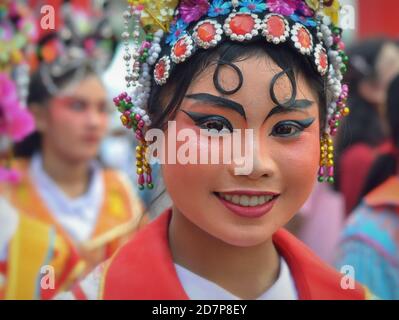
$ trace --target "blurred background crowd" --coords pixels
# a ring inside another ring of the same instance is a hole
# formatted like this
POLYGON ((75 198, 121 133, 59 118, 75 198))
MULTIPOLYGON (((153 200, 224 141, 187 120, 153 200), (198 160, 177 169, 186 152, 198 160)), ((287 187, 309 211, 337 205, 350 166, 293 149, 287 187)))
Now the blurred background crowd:
MULTIPOLYGON (((120 36, 123 30, 122 13, 126 5, 125 1, 0 0, 0 299, 49 299, 62 290, 67 289, 96 265, 111 256, 122 242, 146 223, 168 208, 170 201, 164 189, 159 166, 153 165, 154 190, 138 190, 135 161, 136 149, 134 136, 121 126, 118 114, 111 102, 113 97, 125 90, 123 41, 120 36), (53 266, 48 270, 42 266, 53 266)), ((349 104, 351 110, 335 140, 335 185, 316 184, 311 197, 287 227, 333 267, 342 270, 343 266, 352 266, 356 280, 365 284, 375 294, 384 299, 399 299, 399 24, 397 17, 399 2, 395 0, 343 0, 341 21, 349 58, 347 81, 350 87, 349 104)))

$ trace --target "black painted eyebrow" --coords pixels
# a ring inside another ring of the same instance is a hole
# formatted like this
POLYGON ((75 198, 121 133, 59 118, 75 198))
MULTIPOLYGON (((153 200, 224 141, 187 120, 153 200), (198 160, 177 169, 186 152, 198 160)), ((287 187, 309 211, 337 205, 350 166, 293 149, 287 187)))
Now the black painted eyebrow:
POLYGON ((217 106, 224 108, 230 109, 235 111, 238 113, 246 120, 246 115, 244 109, 242 105, 236 102, 229 99, 214 95, 206 93, 195 93, 197 94, 192 94, 186 95, 186 98, 191 99, 192 99, 217 106))
POLYGON ((313 105, 313 101, 312 101, 304 99, 300 100, 295 100, 290 107, 286 106, 279 105, 275 107, 270 111, 265 120, 276 114, 282 114, 294 112, 301 112, 305 113, 304 110, 312 106, 313 105))

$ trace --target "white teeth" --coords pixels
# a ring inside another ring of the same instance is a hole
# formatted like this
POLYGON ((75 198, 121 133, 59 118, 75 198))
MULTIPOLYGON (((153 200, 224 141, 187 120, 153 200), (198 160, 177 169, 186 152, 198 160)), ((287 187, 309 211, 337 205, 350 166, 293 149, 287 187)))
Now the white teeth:
POLYGON ((261 205, 273 199, 273 196, 268 195, 256 196, 239 195, 235 195, 219 193, 220 196, 224 199, 235 204, 238 204, 242 206, 247 206, 251 207, 261 205))
POLYGON ((269 196, 271 195, 267 196, 266 194, 265 199, 266 202, 271 200, 273 197, 274 196, 269 196))
POLYGON ((239 204, 243 206, 249 206, 249 197, 245 195, 241 196, 240 195, 240 200, 239 204))
POLYGON ((249 205, 252 206, 257 206, 258 204, 258 197, 256 196, 252 196, 251 198, 250 196, 249 205))
MULTIPOLYGON (((231 202, 236 203, 234 204, 239 204, 240 202, 240 196, 236 195, 234 195, 231 200, 231 202)), ((226 200, 228 200, 227 198, 226 200)))

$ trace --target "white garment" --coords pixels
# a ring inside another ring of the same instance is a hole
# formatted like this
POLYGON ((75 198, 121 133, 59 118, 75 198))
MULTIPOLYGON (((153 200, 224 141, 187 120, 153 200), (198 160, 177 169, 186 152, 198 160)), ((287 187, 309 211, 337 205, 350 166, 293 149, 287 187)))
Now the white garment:
POLYGON ((104 182, 102 174, 102 170, 100 164, 93 160, 90 166, 91 174, 88 188, 85 194, 77 198, 71 199, 62 191, 43 169, 42 158, 40 154, 35 154, 32 159, 29 173, 37 190, 50 212, 56 220, 75 241, 80 242, 88 240, 94 230, 101 207, 103 203, 104 187, 104 182))
MULTIPOLYGON (((193 300, 240 300, 240 298, 227 291, 215 283, 204 278, 177 264, 175 264, 176 271, 179 279, 187 295, 193 300)), ((280 270, 278 278, 272 287, 258 297, 257 300, 297 300, 298 296, 294 281, 288 266, 284 259, 281 256, 280 261, 280 270)))
POLYGON ((6 261, 8 253, 8 244, 13 235, 18 227, 19 219, 17 211, 9 202, 6 198, 0 196, 0 262, 6 261))

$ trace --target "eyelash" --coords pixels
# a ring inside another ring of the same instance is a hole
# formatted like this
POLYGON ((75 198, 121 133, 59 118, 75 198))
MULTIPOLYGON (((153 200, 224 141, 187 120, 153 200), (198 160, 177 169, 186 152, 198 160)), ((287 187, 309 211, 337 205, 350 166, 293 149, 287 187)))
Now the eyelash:
POLYGON ((221 116, 206 116, 195 120, 196 125, 197 125, 202 129, 211 130, 213 129, 218 131, 218 134, 223 134, 222 131, 226 129, 223 128, 225 128, 231 133, 233 132, 233 128, 230 122, 225 118, 221 116), (208 126, 213 124, 219 126, 218 128, 213 127, 213 128, 208 126), (222 128, 220 129, 220 125, 222 128))
POLYGON ((284 138, 298 137, 308 126, 304 126, 304 125, 298 122, 294 121, 283 121, 285 122, 280 122, 276 124, 273 128, 271 134, 270 132, 270 136, 274 136, 284 138), (277 130, 284 127, 286 127, 295 129, 295 132, 292 134, 285 134, 277 133, 277 130))

